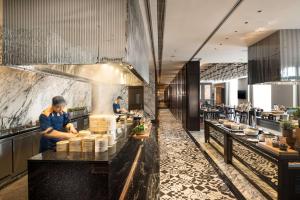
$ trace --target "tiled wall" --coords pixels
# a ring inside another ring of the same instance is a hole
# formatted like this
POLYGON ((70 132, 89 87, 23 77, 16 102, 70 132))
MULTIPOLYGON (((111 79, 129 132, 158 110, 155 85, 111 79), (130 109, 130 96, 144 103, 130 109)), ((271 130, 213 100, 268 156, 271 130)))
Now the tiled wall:
POLYGON ((32 121, 36 121, 40 115, 41 111, 51 104, 51 100, 53 96, 60 95, 64 96, 67 101, 69 107, 87 106, 91 110, 91 95, 92 89, 89 83, 59 77, 55 76, 22 70, 14 69, 8 67, 0 66, 0 129, 15 127, 20 125, 24 125, 32 121))

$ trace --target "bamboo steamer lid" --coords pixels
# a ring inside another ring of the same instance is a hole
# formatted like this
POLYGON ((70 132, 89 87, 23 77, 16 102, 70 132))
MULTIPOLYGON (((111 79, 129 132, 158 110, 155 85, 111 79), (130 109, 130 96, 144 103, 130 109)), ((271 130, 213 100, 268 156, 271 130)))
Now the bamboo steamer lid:
POLYGON ((83 130, 79 131, 79 136, 82 137, 88 136, 91 135, 91 131, 87 130, 83 130))

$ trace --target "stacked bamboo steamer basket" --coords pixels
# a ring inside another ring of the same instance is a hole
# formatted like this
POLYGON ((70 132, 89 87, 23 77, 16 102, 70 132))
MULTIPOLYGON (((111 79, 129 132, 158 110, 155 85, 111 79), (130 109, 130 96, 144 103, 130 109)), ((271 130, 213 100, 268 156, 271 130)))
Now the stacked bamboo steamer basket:
POLYGON ((56 143, 56 151, 59 152, 67 152, 69 149, 69 141, 60 141, 56 143))
POLYGON ((90 131, 97 133, 100 133, 107 132, 109 128, 109 120, 103 115, 91 115, 89 118, 89 127, 90 131))
POLYGON ((82 151, 81 144, 81 138, 77 137, 69 139, 69 152, 80 152, 82 151))

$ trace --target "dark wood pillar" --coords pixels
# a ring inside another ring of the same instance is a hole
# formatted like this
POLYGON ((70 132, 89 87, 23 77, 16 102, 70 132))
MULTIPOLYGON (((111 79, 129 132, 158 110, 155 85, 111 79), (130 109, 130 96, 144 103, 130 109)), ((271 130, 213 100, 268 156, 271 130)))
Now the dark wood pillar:
POLYGON ((186 63, 185 67, 186 75, 186 81, 185 79, 186 89, 186 126, 185 128, 189 131, 199 131, 200 129, 200 114, 199 109, 200 91, 200 65, 199 61, 191 61, 187 63, 186 63))

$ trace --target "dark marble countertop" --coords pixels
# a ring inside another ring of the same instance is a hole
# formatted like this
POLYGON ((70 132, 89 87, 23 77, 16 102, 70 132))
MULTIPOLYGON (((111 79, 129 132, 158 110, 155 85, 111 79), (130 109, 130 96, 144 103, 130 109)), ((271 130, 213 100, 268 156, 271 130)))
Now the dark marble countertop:
POLYGON ((14 136, 20 134, 29 132, 34 131, 39 129, 39 126, 32 126, 30 127, 19 127, 8 129, 0 130, 0 139, 4 139, 5 138, 14 136))
POLYGON ((124 154, 130 153, 131 150, 136 149, 137 149, 141 142, 131 137, 131 133, 133 126, 134 125, 127 125, 127 128, 124 130, 122 134, 117 137, 117 141, 116 144, 109 148, 108 147, 108 151, 104 152, 93 152, 95 153, 87 152, 65 152, 47 151, 36 155, 29 159, 30 163, 35 161, 40 162, 83 162, 81 161, 88 162, 101 162, 108 163, 121 153, 124 154), (130 149, 130 151, 122 151, 122 149, 130 149))

